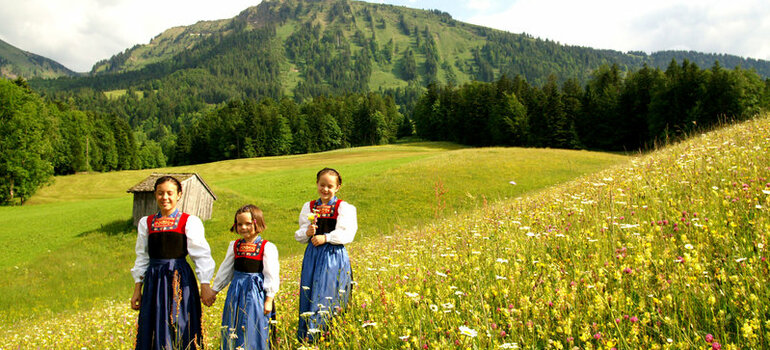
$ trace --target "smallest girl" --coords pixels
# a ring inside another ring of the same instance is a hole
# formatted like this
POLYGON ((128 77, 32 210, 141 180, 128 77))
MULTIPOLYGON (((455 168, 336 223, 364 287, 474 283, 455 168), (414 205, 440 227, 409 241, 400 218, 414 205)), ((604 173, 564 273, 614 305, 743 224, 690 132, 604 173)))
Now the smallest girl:
POLYGON ((274 297, 279 288, 279 268, 278 251, 274 244, 263 239, 260 235, 266 228, 262 210, 251 204, 239 208, 235 214, 234 223, 230 230, 236 232, 243 238, 230 242, 225 258, 218 271, 212 288, 216 294, 230 284, 225 303, 222 319, 222 342, 221 349, 270 349, 270 319, 274 314, 274 297))

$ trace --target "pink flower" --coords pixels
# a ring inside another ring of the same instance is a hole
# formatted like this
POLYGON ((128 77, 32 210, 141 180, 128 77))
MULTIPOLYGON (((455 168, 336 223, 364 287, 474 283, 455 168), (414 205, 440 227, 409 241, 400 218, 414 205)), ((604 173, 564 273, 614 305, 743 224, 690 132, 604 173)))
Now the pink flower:
POLYGON ((715 350, 721 350, 721 345, 717 342, 713 342, 712 345, 712 349, 715 350))
POLYGON ((602 336, 600 332, 599 332, 595 334, 594 333, 594 338, 598 340, 601 339, 602 336))
POLYGON ((706 342, 711 343, 713 342, 713 335, 711 334, 707 334, 705 337, 706 342))
POLYGON ((572 341, 573 343, 574 338, 573 337, 569 337, 568 336, 567 341, 571 343, 572 341))
POLYGON ((636 316, 632 316, 630 319, 630 322, 635 323, 639 321, 639 320, 636 316))

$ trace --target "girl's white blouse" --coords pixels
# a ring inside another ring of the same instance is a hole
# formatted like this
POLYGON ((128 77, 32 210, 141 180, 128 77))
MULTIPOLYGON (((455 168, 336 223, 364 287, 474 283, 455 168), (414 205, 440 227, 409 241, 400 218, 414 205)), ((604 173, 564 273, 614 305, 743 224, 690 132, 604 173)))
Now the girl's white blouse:
MULTIPOLYGON (((343 200, 339 206, 336 226, 334 230, 326 234, 328 243, 332 244, 341 245, 347 244, 352 242, 355 236, 357 229, 357 212, 354 206, 343 200)), ((306 234, 307 229, 310 224, 308 217, 310 213, 310 202, 306 202, 303 206, 299 216, 299 228, 295 233, 295 240, 301 243, 307 243, 311 239, 306 234)))
MULTIPOLYGON (((264 246, 263 265, 263 287, 268 297, 274 297, 278 290, 280 281, 279 274, 279 263, 277 247, 273 243, 268 241, 264 246)), ((213 289, 218 292, 227 287, 233 278, 234 270, 234 245, 235 241, 230 241, 225 259, 222 262, 212 285, 213 289)))
MULTIPOLYGON (((205 238, 203 222, 197 216, 189 215, 185 228, 185 233, 187 240, 187 250, 194 263, 198 279, 202 285, 209 283, 213 277, 215 268, 215 262, 212 257, 210 247, 205 238)), ((136 253, 135 265, 131 270, 135 283, 142 282, 150 260, 147 245, 148 239, 147 216, 140 218, 137 229, 138 233, 135 249, 136 253)))

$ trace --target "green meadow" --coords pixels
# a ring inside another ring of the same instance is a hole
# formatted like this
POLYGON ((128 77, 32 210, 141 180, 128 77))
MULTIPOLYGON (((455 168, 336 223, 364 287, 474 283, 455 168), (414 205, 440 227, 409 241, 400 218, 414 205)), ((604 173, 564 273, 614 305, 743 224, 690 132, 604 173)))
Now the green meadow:
POLYGON ((282 260, 298 256, 305 248, 293 240, 299 209, 304 202, 316 198, 315 173, 324 166, 335 167, 342 173, 343 185, 339 197, 357 206, 360 228, 355 241, 364 243, 401 230, 421 227, 440 218, 457 216, 499 201, 521 196, 627 161, 627 156, 581 151, 511 148, 463 148, 447 143, 409 143, 404 144, 346 149, 316 154, 233 160, 191 166, 152 170, 80 174, 57 177, 52 185, 42 189, 25 206, 0 208, 0 243, 5 249, 0 261, 0 281, 8 290, 0 301, 0 326, 86 310, 104 302, 115 301, 119 304, 130 297, 132 282, 129 271, 134 259, 135 228, 131 224, 132 197, 126 190, 153 172, 198 172, 218 197, 212 219, 205 222, 206 234, 216 261, 223 260, 227 243, 236 237, 228 231, 234 210, 243 204, 253 203, 263 208, 268 227, 264 236, 278 245, 282 260))
MULTIPOLYGON (((586 152, 508 148, 470 149, 435 143, 371 147, 300 156, 230 161, 184 168, 201 172, 220 197, 212 220, 205 222, 216 260, 221 260, 224 246, 233 236, 226 231, 232 210, 244 202, 255 202, 266 209, 269 239, 277 242, 281 255, 281 290, 277 295, 276 349, 309 348, 295 340, 302 247, 291 240, 300 203, 314 196, 313 175, 323 164, 340 168, 344 178, 341 196, 359 207, 359 236, 348 248, 357 283, 350 306, 312 348, 327 349, 575 349, 758 349, 770 346, 770 264, 767 260, 770 226, 770 118, 764 117, 703 134, 648 154, 633 157, 586 152)), ((79 201, 58 185, 103 184, 102 176, 131 184, 139 179, 120 179, 118 173, 81 175, 63 179, 36 198, 40 204, 2 210, 5 227, 26 227, 18 217, 48 224, 48 213, 26 214, 30 208, 63 208, 62 203, 73 205, 72 216, 92 206, 106 216, 109 211, 121 218, 59 239, 61 247, 29 259, 16 255, 17 264, 5 268, 2 282, 10 292, 3 295, 0 348, 129 349, 133 343, 137 313, 128 308, 133 237, 127 214, 106 208, 119 190, 79 201)), ((204 349, 220 348, 223 295, 212 307, 203 309, 204 349)), ((3 233, 7 248, 21 241, 3 233)))

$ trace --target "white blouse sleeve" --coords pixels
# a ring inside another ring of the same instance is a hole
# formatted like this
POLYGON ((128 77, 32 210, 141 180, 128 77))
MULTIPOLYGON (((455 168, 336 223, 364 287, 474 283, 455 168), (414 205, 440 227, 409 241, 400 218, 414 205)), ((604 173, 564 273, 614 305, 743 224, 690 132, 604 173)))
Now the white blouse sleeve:
POLYGON ((264 247, 263 262, 264 289, 268 297, 274 297, 278 291, 280 282, 278 252, 277 247, 271 242, 267 242, 264 247))
POLYGON ((149 256, 147 244, 148 240, 147 229, 147 217, 145 216, 139 220, 137 228, 137 238, 135 247, 136 255, 135 265, 131 270, 135 283, 143 282, 144 276, 149 265, 149 256))
POLYGON ((327 241, 332 244, 343 245, 352 242, 355 236, 357 229, 357 212, 355 207, 347 202, 343 201, 338 208, 339 212, 338 211, 337 221, 335 229, 327 234, 327 241))
POLYGON ((310 205, 307 201, 303 206, 301 211, 299 215, 299 229, 295 233, 295 237, 294 235, 296 241, 301 243, 305 243, 309 242, 310 238, 305 234, 311 222, 308 220, 308 216, 311 212, 310 211, 310 205))
POLYGON ((189 215, 186 225, 187 249, 190 256, 195 264, 198 278, 201 284, 209 284, 214 275, 215 263, 212 257, 210 247, 205 238, 204 227, 201 220, 197 216, 189 215))
POLYGON ((212 284, 212 289, 218 292, 224 289, 231 282, 234 272, 234 252, 233 248, 235 241, 230 241, 227 252, 225 257, 221 264, 217 272, 214 280, 212 284))

